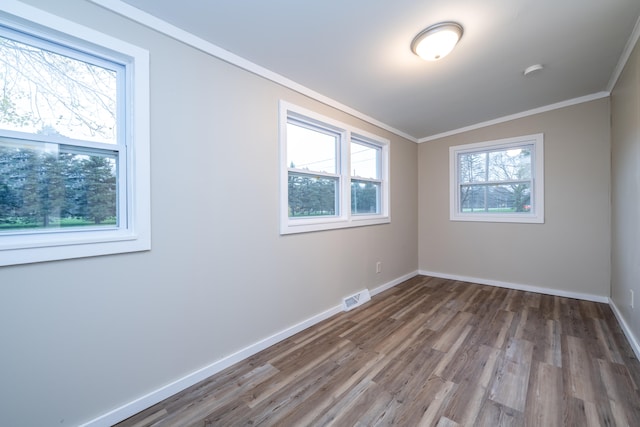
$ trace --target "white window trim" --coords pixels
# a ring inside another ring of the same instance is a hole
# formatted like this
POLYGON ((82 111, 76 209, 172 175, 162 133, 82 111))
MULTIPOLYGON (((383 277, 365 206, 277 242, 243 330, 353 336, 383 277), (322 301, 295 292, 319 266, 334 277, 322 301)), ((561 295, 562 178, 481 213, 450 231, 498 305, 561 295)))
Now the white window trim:
POLYGON ((373 134, 324 116, 280 99, 279 106, 280 181, 280 235, 382 224, 390 222, 389 169, 389 149, 390 141, 373 134), (299 218, 290 218, 288 214, 288 181, 287 148, 287 120, 290 115, 309 121, 318 125, 337 132, 341 135, 339 151, 340 157, 338 162, 340 189, 340 208, 338 215, 329 217, 299 218), (351 177, 349 169, 350 161, 350 142, 352 137, 381 148, 381 192, 380 199, 381 205, 379 214, 351 214, 351 177))
MULTIPOLYGON (((116 229, 102 230, 75 230, 41 233, 25 233, 0 235, 0 266, 150 250, 151 243, 150 205, 149 62, 148 51, 120 40, 14 0, 5 0, 0 16, 0 23, 8 27, 52 41, 121 64, 125 65, 126 117, 126 144, 123 157, 128 163, 125 190, 127 208, 121 212, 121 220, 125 225, 116 229)), ((4 136, 21 137, 20 133, 3 131, 4 136)))
POLYGON ((535 134, 497 140, 454 146, 449 147, 450 195, 450 221, 458 221, 496 222, 517 223, 544 223, 544 140, 543 133, 535 134), (533 144, 532 190, 533 208, 531 213, 503 213, 497 214, 475 213, 460 213, 459 184, 458 179, 457 160, 458 154, 468 152, 485 151, 522 145, 533 144))

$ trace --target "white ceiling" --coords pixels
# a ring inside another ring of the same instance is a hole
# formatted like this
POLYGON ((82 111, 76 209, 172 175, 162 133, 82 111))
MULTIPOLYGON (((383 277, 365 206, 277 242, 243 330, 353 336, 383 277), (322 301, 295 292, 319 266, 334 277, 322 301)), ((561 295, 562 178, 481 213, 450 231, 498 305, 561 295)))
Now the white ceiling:
POLYGON ((164 0, 123 0, 127 3, 236 55, 353 109, 417 140, 569 100, 608 91, 628 42, 638 35, 634 28, 640 15, 640 0, 341 0, 310 1, 292 0, 164 0), (424 28, 440 21, 458 21, 464 28, 464 34, 456 49, 448 57, 436 62, 423 61, 411 52, 410 44, 414 36, 424 28), (525 77, 522 70, 535 63, 544 64, 544 70, 525 77))

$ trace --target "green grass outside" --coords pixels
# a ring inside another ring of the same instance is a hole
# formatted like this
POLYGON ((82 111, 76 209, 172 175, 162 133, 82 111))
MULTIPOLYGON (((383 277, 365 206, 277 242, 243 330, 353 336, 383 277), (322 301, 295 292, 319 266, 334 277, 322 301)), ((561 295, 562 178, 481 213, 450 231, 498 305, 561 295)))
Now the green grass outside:
POLYGON ((525 211, 517 212, 515 208, 488 208, 487 210, 481 209, 475 209, 465 208, 464 210, 463 208, 463 213, 528 213, 525 211))
POLYGON ((61 219, 57 218, 51 219, 48 226, 44 227, 41 223, 33 222, 29 222, 22 219, 16 219, 9 222, 0 222, 0 230, 38 229, 53 228, 95 226, 116 225, 116 218, 112 217, 105 220, 98 224, 93 221, 86 220, 81 218, 63 218, 61 219))

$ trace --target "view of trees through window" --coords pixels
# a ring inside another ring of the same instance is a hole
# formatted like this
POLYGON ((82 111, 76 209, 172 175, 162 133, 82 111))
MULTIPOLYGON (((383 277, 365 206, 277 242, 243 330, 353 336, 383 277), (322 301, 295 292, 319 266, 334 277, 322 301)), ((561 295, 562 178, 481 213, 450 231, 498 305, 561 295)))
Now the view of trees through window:
POLYGON ((0 129, 0 232, 8 231, 118 224, 118 182, 117 175, 120 156, 117 147, 116 109, 117 71, 97 64, 99 60, 89 60, 87 55, 55 45, 44 45, 41 41, 0 28, 0 129))
POLYGON ((381 186, 380 182, 381 172, 381 148, 356 139, 352 139, 351 144, 350 168, 351 174, 351 210, 352 214, 376 214, 380 213, 380 196, 381 186))
POLYGON ((368 181, 356 180, 351 180, 351 212, 354 214, 375 214, 379 213, 380 199, 379 195, 380 191, 380 185, 368 181))
POLYGON ((290 170, 288 176, 288 193, 289 217, 318 216, 337 216, 338 199, 339 195, 338 162, 339 133, 328 130, 301 121, 291 120, 287 125, 287 159, 290 170))
POLYGON ((44 150, 39 147, 32 147, 0 138, 0 230, 17 229, 25 229, 107 224, 116 224, 116 178, 115 173, 116 159, 115 155, 107 156, 100 154, 91 155, 75 153, 55 144, 47 144, 51 150, 44 150))
POLYGON ((279 111, 280 180, 279 184, 280 220, 280 235, 389 223, 389 147, 390 141, 330 118, 280 100, 279 111))
MULTIPOLYGON (((336 208, 336 202, 338 179, 311 177, 293 173, 289 173, 289 202, 290 216, 295 217, 304 216, 337 215, 336 208)), ((378 213, 380 185, 365 181, 351 180, 351 212, 355 214, 378 213)))
MULTIPOLYGON (((288 197, 289 217, 336 216, 340 215, 340 176, 341 162, 348 161, 339 157, 341 136, 339 132, 291 119, 287 124, 288 197)), ((381 168, 381 148, 366 142, 352 139, 349 143, 351 180, 350 188, 351 204, 351 213, 355 215, 362 214, 380 214, 381 168)))
POLYGON ((332 216, 337 214, 336 209, 336 198, 339 193, 337 189, 338 179, 334 178, 329 178, 309 176, 303 174, 289 173, 289 181, 288 185, 289 191, 289 216, 293 217, 308 216, 332 216))
POLYGON ((458 155, 459 186, 460 208, 462 212, 489 213, 514 212, 531 212, 532 172, 532 146, 528 145, 491 151, 462 153, 458 155))

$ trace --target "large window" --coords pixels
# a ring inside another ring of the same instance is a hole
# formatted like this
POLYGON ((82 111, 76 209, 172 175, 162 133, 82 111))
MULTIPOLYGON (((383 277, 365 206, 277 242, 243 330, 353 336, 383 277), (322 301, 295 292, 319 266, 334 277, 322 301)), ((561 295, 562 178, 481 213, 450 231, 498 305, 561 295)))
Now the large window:
POLYGON ((280 104, 281 185, 281 233, 285 234, 383 223, 389 222, 388 159, 389 142, 376 136, 284 102, 280 104))
POLYGON ((450 214, 451 220, 507 222, 531 222, 540 223, 544 222, 543 171, 543 134, 450 147, 450 166, 451 176, 450 183, 451 199, 450 214))
POLYGON ((149 249, 149 168, 147 63, 149 55, 142 50, 59 18, 38 12, 38 23, 26 20, 36 11, 26 6, 17 8, 17 15, 0 14, 0 141, 0 265, 23 263, 149 249))

